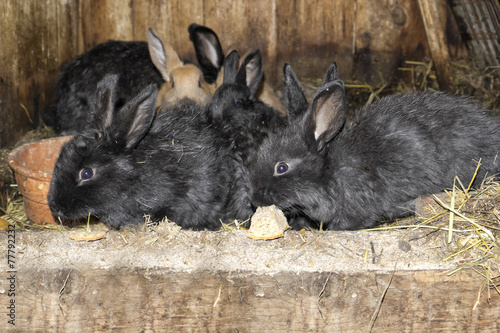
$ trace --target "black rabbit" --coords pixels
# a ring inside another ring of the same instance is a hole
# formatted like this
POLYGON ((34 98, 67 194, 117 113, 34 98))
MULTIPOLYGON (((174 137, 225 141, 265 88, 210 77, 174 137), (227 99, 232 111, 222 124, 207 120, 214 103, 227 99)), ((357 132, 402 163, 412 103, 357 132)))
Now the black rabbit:
POLYGON ((259 87, 263 77, 261 52, 257 49, 247 55, 238 70, 239 56, 236 51, 232 51, 225 59, 223 68, 224 72, 223 83, 215 92, 210 103, 207 105, 205 113, 208 122, 212 124, 220 136, 233 144, 233 150, 244 161, 248 160, 250 153, 256 149, 268 134, 276 129, 286 127, 286 118, 282 117, 279 112, 256 98, 255 94, 259 87))
POLYGON ((44 121, 49 125, 54 126, 57 133, 62 135, 73 134, 83 131, 88 122, 89 112, 97 84, 108 73, 125 73, 118 82, 117 97, 117 109, 124 105, 129 96, 134 96, 148 85, 154 84, 158 87, 164 82, 161 75, 150 59, 147 43, 143 42, 110 41, 98 45, 89 51, 82 54, 75 58, 62 70, 57 83, 56 100, 52 110, 44 115, 44 121))
POLYGON ((345 124, 346 103, 343 83, 338 77, 336 65, 332 63, 312 101, 308 105, 297 78, 289 65, 284 68, 285 81, 284 100, 289 116, 290 122, 287 128, 271 134, 264 141, 250 166, 253 189, 252 203, 261 206, 275 204, 290 216, 304 215, 318 223, 322 221, 328 229, 358 229, 372 226, 380 220, 394 218, 408 213, 417 197, 452 187, 455 175, 465 184, 470 183, 480 159, 481 166, 473 184, 478 186, 486 176, 493 175, 499 171, 500 131, 500 121, 488 111, 467 97, 452 96, 444 93, 405 93, 386 97, 361 110, 353 124, 345 124))
POLYGON ((144 216, 149 215, 153 221, 167 217, 184 228, 203 229, 218 229, 220 221, 229 218, 247 219, 252 214, 248 203, 241 206, 239 201, 231 201, 231 198, 241 196, 247 189, 238 183, 239 165, 231 156, 230 152, 215 131, 202 120, 201 107, 189 100, 169 107, 155 117, 155 109, 157 90, 154 85, 148 86, 124 105, 119 112, 114 112, 117 75, 108 75, 98 84, 95 101, 91 105, 90 122, 94 123, 93 129, 76 135, 62 148, 60 156, 55 166, 48 198, 49 205, 54 215, 72 219, 84 217, 90 214, 115 227, 144 222, 144 216))
POLYGON ((254 212, 250 200, 250 185, 247 164, 253 162, 248 158, 255 153, 262 140, 271 132, 278 128, 282 128, 286 125, 285 120, 278 111, 258 100, 254 95, 260 84, 262 77, 262 68, 260 50, 254 50, 244 60, 238 71, 238 63, 239 57, 236 50, 229 54, 224 61, 224 76, 222 84, 215 92, 209 104, 205 107, 203 121, 213 132, 217 139, 216 145, 221 149, 228 152, 229 163, 233 165, 232 181, 234 185, 233 193, 228 199, 226 215, 226 219, 246 219, 254 212))
MULTIPOLYGON (((54 106, 44 114, 44 120, 46 124, 54 127, 57 133, 63 135, 79 133, 83 131, 88 121, 91 100, 95 98, 96 85, 108 74, 120 74, 116 93, 116 110, 122 106, 146 87, 152 84, 161 89, 159 95, 159 103, 174 102, 184 97, 192 98, 203 105, 208 102, 216 87, 214 83, 209 84, 205 81, 202 71, 194 65, 181 61, 173 48, 169 43, 163 42, 149 29, 147 34, 148 38, 148 43, 140 41, 109 41, 98 45, 92 49, 76 57, 62 70, 58 80, 56 96, 54 106)), ((224 57, 217 37, 211 29, 205 29, 197 32, 198 39, 193 42, 197 52, 210 52, 210 55, 196 55, 200 57, 211 58, 215 62, 222 62, 224 57), (218 43, 210 47, 206 46, 211 42, 218 43), (198 47, 197 42, 204 45, 198 47)), ((212 74, 207 74, 206 79, 210 81, 212 74)))

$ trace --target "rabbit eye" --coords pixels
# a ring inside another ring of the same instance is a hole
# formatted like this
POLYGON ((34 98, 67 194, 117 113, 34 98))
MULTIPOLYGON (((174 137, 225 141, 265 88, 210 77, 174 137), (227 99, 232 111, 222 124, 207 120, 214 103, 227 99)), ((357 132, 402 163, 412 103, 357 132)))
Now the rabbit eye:
POLYGON ((201 88, 201 82, 202 81, 198 80, 198 87, 201 88))
POLYGON ((83 180, 90 180, 94 175, 94 171, 92 169, 88 168, 83 168, 80 172, 80 179, 83 180))
POLYGON ((174 81, 172 81, 171 86, 172 90, 175 86, 174 81))
POLYGON ((236 101, 235 105, 237 108, 241 108, 243 105, 242 101, 238 100, 239 101, 236 101))
POLYGON ((275 167, 275 175, 281 175, 289 171, 289 166, 287 163, 283 162, 278 162, 275 167))

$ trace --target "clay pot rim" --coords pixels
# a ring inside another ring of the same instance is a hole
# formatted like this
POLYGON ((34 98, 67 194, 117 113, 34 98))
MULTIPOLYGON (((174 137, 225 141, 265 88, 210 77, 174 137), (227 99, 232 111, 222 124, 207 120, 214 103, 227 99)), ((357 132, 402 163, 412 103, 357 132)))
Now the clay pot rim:
POLYGON ((16 148, 8 154, 8 163, 15 173, 19 174, 25 177, 42 181, 50 181, 52 177, 52 172, 48 171, 37 170, 33 170, 27 167, 22 165, 18 160, 18 155, 30 145, 35 144, 40 144, 44 142, 53 141, 68 141, 73 136, 64 136, 60 137, 54 137, 40 140, 24 144, 16 148))

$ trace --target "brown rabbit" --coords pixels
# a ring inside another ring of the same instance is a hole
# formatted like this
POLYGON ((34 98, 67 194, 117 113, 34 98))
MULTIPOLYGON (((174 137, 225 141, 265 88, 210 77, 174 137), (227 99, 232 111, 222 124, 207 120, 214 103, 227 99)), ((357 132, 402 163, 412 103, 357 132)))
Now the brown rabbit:
POLYGON ((177 53, 169 43, 163 42, 156 35, 150 27, 147 32, 148 44, 149 51, 152 61, 160 73, 165 82, 160 88, 158 93, 157 106, 175 103, 184 98, 190 99, 202 106, 209 102, 215 90, 215 84, 208 84, 205 80, 202 71, 196 65, 189 63, 184 63, 179 57, 177 53))

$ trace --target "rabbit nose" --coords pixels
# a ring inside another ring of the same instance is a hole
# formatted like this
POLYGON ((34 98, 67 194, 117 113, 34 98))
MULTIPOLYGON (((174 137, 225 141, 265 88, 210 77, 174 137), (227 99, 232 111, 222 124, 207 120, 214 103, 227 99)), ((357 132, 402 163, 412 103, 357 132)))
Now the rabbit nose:
POLYGON ((261 206, 267 206, 272 204, 271 199, 270 192, 267 186, 260 186, 254 191, 251 199, 252 205, 256 207, 261 206))

